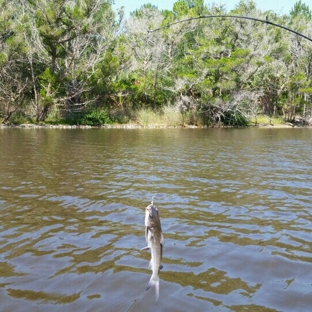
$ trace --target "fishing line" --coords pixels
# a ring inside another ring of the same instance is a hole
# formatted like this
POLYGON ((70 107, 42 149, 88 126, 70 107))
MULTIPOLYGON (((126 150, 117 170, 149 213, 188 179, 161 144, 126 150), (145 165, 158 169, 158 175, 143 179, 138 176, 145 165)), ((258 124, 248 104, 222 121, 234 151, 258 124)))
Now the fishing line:
POLYGON ((153 195, 152 198, 151 204, 153 205, 154 199, 154 198, 157 194, 157 193, 153 195))

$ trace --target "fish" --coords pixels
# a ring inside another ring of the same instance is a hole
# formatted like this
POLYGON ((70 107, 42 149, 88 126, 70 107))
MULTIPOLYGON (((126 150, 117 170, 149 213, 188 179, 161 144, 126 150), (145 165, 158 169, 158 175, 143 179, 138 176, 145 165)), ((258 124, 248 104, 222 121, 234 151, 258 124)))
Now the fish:
POLYGON ((154 205, 152 200, 151 204, 146 207, 145 212, 145 238, 147 243, 147 247, 142 248, 141 250, 151 250, 151 258, 149 267, 152 271, 151 277, 146 288, 146 291, 150 289, 151 287, 155 287, 156 303, 158 302, 159 296, 159 272, 163 267, 161 263, 162 261, 163 248, 164 240, 161 228, 161 224, 158 209, 154 205))

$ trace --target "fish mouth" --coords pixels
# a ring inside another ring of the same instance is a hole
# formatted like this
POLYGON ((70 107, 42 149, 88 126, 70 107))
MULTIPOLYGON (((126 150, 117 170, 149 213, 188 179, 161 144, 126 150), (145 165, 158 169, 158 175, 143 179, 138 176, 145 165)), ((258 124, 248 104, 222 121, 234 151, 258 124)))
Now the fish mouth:
POLYGON ((151 219, 152 217, 153 219, 153 214, 152 205, 150 205, 146 207, 146 211, 151 219))

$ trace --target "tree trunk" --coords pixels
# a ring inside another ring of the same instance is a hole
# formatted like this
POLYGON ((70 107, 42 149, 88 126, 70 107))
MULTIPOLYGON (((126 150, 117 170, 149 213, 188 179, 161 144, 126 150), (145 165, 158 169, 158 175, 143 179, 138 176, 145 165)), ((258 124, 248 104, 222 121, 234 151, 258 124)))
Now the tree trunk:
POLYGON ((45 105, 42 109, 40 113, 37 117, 37 122, 42 121, 44 121, 46 118, 48 113, 49 107, 49 105, 45 105))
POLYGON ((17 109, 16 107, 15 109, 7 112, 2 121, 2 124, 6 124, 4 123, 8 122, 12 115, 17 109))

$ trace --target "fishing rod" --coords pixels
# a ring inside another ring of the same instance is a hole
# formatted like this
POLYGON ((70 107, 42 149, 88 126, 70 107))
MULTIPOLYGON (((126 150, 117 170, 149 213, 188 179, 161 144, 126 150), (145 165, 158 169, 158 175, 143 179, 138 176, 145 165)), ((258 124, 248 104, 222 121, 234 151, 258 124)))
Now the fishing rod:
POLYGON ((175 22, 169 23, 164 26, 151 30, 147 31, 150 33, 158 31, 163 29, 168 28, 176 24, 187 22, 194 20, 204 19, 209 18, 232 18, 243 19, 252 20, 258 22, 259 22, 281 28, 304 38, 311 42, 312 42, 312 39, 294 30, 284 26, 272 22, 268 20, 268 17, 264 20, 256 18, 243 16, 233 15, 203 15, 201 16, 188 18, 183 20, 180 20, 175 22))

